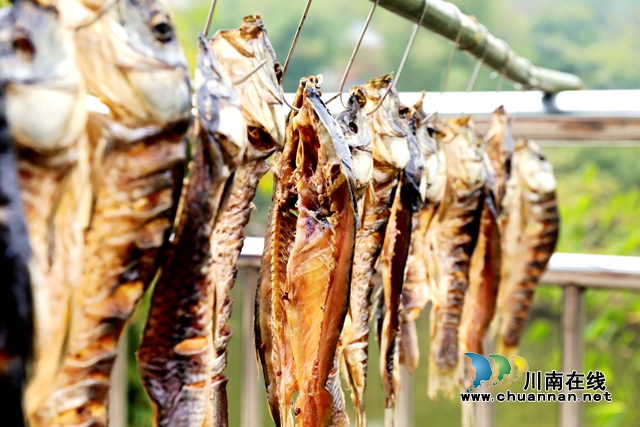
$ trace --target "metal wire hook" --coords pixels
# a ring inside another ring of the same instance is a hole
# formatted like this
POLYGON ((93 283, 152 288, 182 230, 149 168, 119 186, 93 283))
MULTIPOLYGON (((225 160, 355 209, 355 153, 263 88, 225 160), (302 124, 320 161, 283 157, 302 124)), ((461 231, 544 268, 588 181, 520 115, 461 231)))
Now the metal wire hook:
POLYGON ((449 57, 443 81, 441 86, 440 93, 444 93, 446 86, 456 53, 459 48, 459 44, 462 33, 464 27, 462 23, 461 14, 460 10, 456 7, 454 10, 456 11, 456 15, 458 19, 459 28, 454 42, 454 46, 452 51, 449 57))
POLYGON ((482 55, 477 62, 467 88, 466 92, 468 93, 472 91, 474 87, 478 77, 483 64, 486 59, 489 49, 488 37, 489 33, 486 27, 482 26, 484 36, 483 37, 485 44, 484 50, 482 55))
POLYGON ((212 0, 212 1, 208 14, 207 19, 205 24, 204 33, 205 38, 209 36, 208 35, 210 28, 214 12, 217 2, 217 0, 212 0))
POLYGON ((327 101, 327 104, 335 99, 339 97, 342 104, 345 109, 346 107, 342 98, 344 88, 347 78, 356 56, 364 37, 370 23, 375 10, 380 0, 376 0, 373 5, 369 13, 356 45, 353 51, 341 80, 339 89, 338 93, 333 97, 327 101))
POLYGON ((501 72, 500 71, 500 76, 497 88, 497 93, 501 92, 503 87, 509 70, 512 64, 513 52, 509 47, 505 41, 504 43, 507 48, 507 59, 503 68, 501 72))
POLYGON ((417 33, 423 21, 427 11, 428 7, 428 0, 425 0, 423 10, 420 18, 418 23, 414 24, 412 32, 410 39, 406 48, 395 79, 390 83, 381 99, 376 107, 366 115, 370 115, 374 113, 379 109, 389 93, 396 85, 401 75, 406 62, 410 52, 415 40, 417 33))

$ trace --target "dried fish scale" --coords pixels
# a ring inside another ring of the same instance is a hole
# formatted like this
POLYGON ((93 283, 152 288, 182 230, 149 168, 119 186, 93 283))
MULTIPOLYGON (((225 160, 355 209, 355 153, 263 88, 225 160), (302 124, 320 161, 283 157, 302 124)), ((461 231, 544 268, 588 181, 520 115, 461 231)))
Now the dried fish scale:
POLYGON ((392 76, 388 75, 370 81, 365 86, 367 100, 364 113, 371 113, 368 117, 370 135, 372 142, 373 168, 370 193, 365 199, 361 215, 363 219, 360 227, 357 232, 351 288, 351 293, 348 324, 351 330, 347 336, 342 361, 343 373, 350 389, 356 412, 356 426, 367 425, 364 404, 364 393, 366 385, 366 370, 368 357, 369 315, 370 300, 372 291, 371 279, 376 270, 376 263, 380 254, 400 171, 406 166, 409 160, 409 149, 403 124, 399 116, 399 104, 397 92, 393 87, 383 101, 382 98, 392 81, 392 76))
POLYGON ((246 132, 250 143, 238 168, 235 173, 233 186, 226 208, 221 212, 212 237, 213 259, 209 273, 211 281, 215 284, 214 301, 214 348, 213 389, 214 425, 228 426, 226 387, 227 378, 223 373, 227 360, 226 346, 231 337, 231 328, 226 324, 231 314, 232 302, 228 295, 235 281, 237 263, 244 241, 243 229, 248 222, 253 207, 252 203, 260 178, 270 169, 266 159, 277 149, 284 145, 284 113, 276 71, 279 67, 272 47, 267 37, 265 28, 259 15, 244 17, 240 29, 218 31, 211 40, 211 48, 227 73, 235 83, 234 87, 238 94, 247 126, 246 132))
POLYGON ((499 290, 497 315, 495 320, 498 333, 497 351, 507 356, 515 354, 532 301, 537 283, 544 270, 556 246, 560 222, 556 196, 557 185, 552 166, 546 159, 535 142, 527 140, 516 142, 513 155, 511 176, 506 185, 506 193, 502 204, 503 210, 500 220, 503 232, 502 246, 503 250, 502 277, 499 290))
POLYGON ((292 426, 294 413, 297 424, 305 426, 327 426, 332 423, 333 399, 326 383, 334 368, 335 352, 347 309, 356 224, 355 183, 350 155, 342 133, 322 102, 315 86, 317 79, 302 79, 294 104, 301 110, 291 114, 284 150, 274 163, 275 188, 256 303, 256 348, 263 367, 271 412, 277 425, 292 426), (291 404, 294 391, 300 392, 292 409, 291 404))
POLYGON ((455 394, 462 372, 459 360, 458 333, 465 296, 468 287, 469 273, 469 262, 477 241, 482 203, 482 190, 485 184, 486 174, 481 148, 477 140, 470 117, 446 120, 438 126, 438 143, 444 153, 446 165, 447 181, 442 202, 427 233, 428 251, 428 276, 433 307, 431 313, 431 347, 429 367, 429 393, 432 398, 440 391, 448 395, 455 394))
POLYGON ((245 123, 241 113, 239 101, 231 85, 231 81, 222 69, 204 36, 200 36, 196 84, 197 114, 195 129, 196 143, 194 161, 182 195, 176 233, 162 268, 162 273, 154 290, 150 312, 138 354, 139 367, 143 382, 155 408, 154 424, 160 426, 202 426, 214 424, 215 415, 211 393, 214 362, 213 303, 214 283, 209 273, 212 256, 212 236, 216 221, 230 185, 229 181, 246 148, 246 138, 235 140, 237 129, 245 129, 245 123), (220 117, 233 118, 235 123, 221 124, 220 117))

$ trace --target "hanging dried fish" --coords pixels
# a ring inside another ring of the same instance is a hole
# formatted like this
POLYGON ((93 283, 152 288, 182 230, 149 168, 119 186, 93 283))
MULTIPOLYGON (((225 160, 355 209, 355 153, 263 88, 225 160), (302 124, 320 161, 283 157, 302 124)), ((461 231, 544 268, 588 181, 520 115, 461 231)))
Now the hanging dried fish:
MULTIPOLYGON (((353 162, 356 182, 356 201, 358 208, 358 218, 363 219, 363 214, 373 202, 373 196, 370 184, 373 172, 373 161, 372 146, 368 123, 364 107, 366 103, 366 91, 364 87, 358 86, 351 89, 346 110, 339 114, 336 120, 340 126, 350 150, 353 162)), ((349 420, 346 410, 346 404, 340 381, 340 368, 344 346, 353 340, 353 324, 350 313, 348 311, 336 352, 334 368, 329 377, 328 388, 333 397, 333 403, 332 426, 349 426, 349 420)), ((356 233, 356 246, 358 241, 356 233)))
POLYGON ((393 87, 380 107, 376 109, 392 81, 391 74, 371 80, 365 85, 367 100, 364 111, 373 113, 368 116, 370 133, 373 147, 373 174, 371 183, 372 191, 363 208, 363 221, 357 232, 351 288, 349 319, 351 330, 343 352, 343 372, 350 389, 356 412, 356 426, 361 427, 366 425, 366 417, 364 403, 364 395, 366 384, 366 371, 368 359, 369 314, 372 289, 371 279, 376 270, 376 263, 380 254, 400 171, 406 167, 410 156, 404 126, 399 116, 399 104, 397 92, 393 87))
POLYGON ((502 249, 500 243, 501 235, 498 222, 499 210, 504 191, 513 148, 513 141, 505 109, 501 106, 492 114, 492 125, 483 144, 485 149, 484 158, 487 173, 478 240, 470 262, 469 287, 464 305, 460 331, 461 353, 470 352, 484 354, 483 342, 495 312, 500 277, 502 249))
POLYGON ((9 129, 17 155, 20 192, 35 263, 32 282, 35 316, 35 360, 34 373, 26 393, 25 404, 28 413, 32 413, 51 389, 62 355, 69 314, 68 310, 72 288, 76 286, 81 272, 81 259, 84 228, 88 211, 88 162, 85 129, 87 118, 85 106, 85 89, 74 59, 72 34, 64 26, 55 8, 43 7, 32 1, 20 0, 4 10, 0 25, 3 48, 1 79, 6 82, 6 115, 9 129))
POLYGON ((357 222, 355 196, 356 191, 353 167, 347 145, 339 128, 324 106, 316 89, 317 78, 302 79, 294 104, 300 110, 290 115, 285 146, 272 165, 275 181, 274 198, 271 209, 260 280, 256 297, 255 335, 257 352, 263 368, 271 413, 277 426, 294 426, 292 411, 296 418, 296 426, 328 426, 332 424, 333 399, 326 382, 334 366, 335 353, 347 309, 357 222), (294 403, 293 396, 295 391, 299 393, 294 403))
POLYGON ((91 91, 111 108, 109 117, 94 115, 91 122, 93 131, 91 140, 93 209, 90 225, 85 236, 85 253, 82 277, 73 298, 73 308, 64 361, 55 383, 55 389, 34 415, 34 425, 72 425, 90 423, 94 426, 106 426, 106 409, 111 369, 115 360, 117 343, 126 322, 156 272, 162 248, 173 224, 183 174, 186 151, 184 135, 190 120, 190 88, 185 57, 173 31, 170 19, 158 2, 150 1, 120 0, 97 21, 77 32, 78 63, 91 91))
POLYGON ((246 121, 250 144, 237 170, 226 208, 221 212, 212 237, 212 263, 209 273, 210 279, 215 286, 213 307, 214 313, 214 349, 213 388, 214 426, 228 426, 226 386, 228 378, 223 374, 227 361, 227 344, 231 337, 231 331, 227 323, 231 314, 232 304, 228 294, 234 283, 237 272, 236 266, 245 238, 243 230, 249 220, 258 183, 269 167, 266 159, 284 144, 284 114, 278 79, 279 66, 260 16, 253 15, 243 18, 240 29, 218 31, 211 40, 211 48, 225 70, 234 82, 235 89, 238 93, 243 114, 246 121))
POLYGON ((500 221, 502 225, 503 235, 502 246, 503 250, 502 277, 499 290, 497 315, 495 320, 498 337, 497 352, 506 356, 515 354, 532 301, 537 283, 556 247, 560 223, 556 197, 557 185, 552 166, 546 159, 535 142, 522 140, 516 142, 512 162, 511 175, 506 185, 506 193, 502 203, 503 211, 500 221))
POLYGON ((470 117, 446 120, 438 126, 438 143, 444 153, 447 177, 443 200, 427 232, 428 252, 427 265, 431 299, 433 303, 431 314, 431 347, 429 369, 429 395, 434 398, 439 390, 451 396, 456 390, 462 373, 459 358, 458 335, 465 295, 468 287, 470 258, 476 245, 483 202, 483 190, 486 180, 486 171, 483 155, 470 117))
MULTIPOLYGON (((21 427, 25 425, 25 413, 23 409, 22 397, 33 350, 33 306, 31 286, 31 275, 33 268, 32 255, 19 192, 16 160, 5 116, 4 85, 4 76, 0 76, 0 99, 0 276, 2 280, 0 287, 0 397, 0 410, 5 424, 10 426, 21 427)), ((0 43, 4 46, 4 17, 0 17, 0 43)))
POLYGON ((422 176, 420 192, 423 200, 422 206, 413 216, 412 224, 411 245, 405 275, 405 282, 403 287, 402 298, 400 353, 400 361, 411 373, 417 368, 419 360, 419 353, 418 340, 415 322, 429 300, 429 288, 427 274, 427 261, 426 257, 427 247, 427 232, 443 196, 446 179, 445 163, 433 137, 435 129, 422 108, 422 99, 412 109, 409 124, 409 130, 416 135, 417 140, 425 165, 422 176))
POLYGON ((417 212, 421 202, 420 186, 424 165, 424 159, 417 140, 416 134, 409 131, 408 120, 408 108, 403 106, 400 110, 400 117, 406 124, 406 137, 410 152, 410 160, 400 175, 398 187, 396 188, 380 257, 383 287, 384 312, 379 331, 380 357, 380 373, 385 387, 386 407, 385 424, 390 427, 394 425, 395 399, 399 389, 399 342, 401 303, 405 274, 405 270, 410 247, 413 215, 417 212))
POLYGON ((196 85, 197 108, 195 152, 190 174, 184 185, 174 240, 170 245, 161 275, 154 289, 149 316, 138 353, 139 368, 143 383, 154 405, 154 425, 180 427, 213 425, 216 408, 212 407, 211 393, 214 358, 213 315, 213 299, 214 285, 208 272, 212 258, 211 240, 216 219, 230 184, 229 179, 244 154, 247 138, 242 132, 238 135, 237 129, 246 129, 239 101, 228 78, 210 49, 204 36, 200 36, 196 85), (232 151, 227 150, 225 146, 233 146, 232 151))

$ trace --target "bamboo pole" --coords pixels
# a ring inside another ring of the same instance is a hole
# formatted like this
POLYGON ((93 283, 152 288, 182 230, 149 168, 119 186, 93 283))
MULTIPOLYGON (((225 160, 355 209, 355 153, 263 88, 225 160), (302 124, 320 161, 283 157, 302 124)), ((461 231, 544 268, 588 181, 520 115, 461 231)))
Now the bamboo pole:
MULTIPOLYGON (((547 93, 555 93, 566 90, 576 90, 582 88, 582 81, 578 76, 571 74, 535 66, 527 59, 517 55, 506 42, 490 34, 488 30, 474 19, 460 12, 457 6, 451 3, 440 0, 428 0, 428 8, 422 23, 422 26, 454 42, 462 25, 459 43, 459 49, 468 52, 477 58, 485 57, 484 64, 502 73, 510 80, 526 89, 537 89, 547 93)), ((380 0, 379 5, 395 14, 414 22, 418 22, 425 4, 425 0, 380 0)))

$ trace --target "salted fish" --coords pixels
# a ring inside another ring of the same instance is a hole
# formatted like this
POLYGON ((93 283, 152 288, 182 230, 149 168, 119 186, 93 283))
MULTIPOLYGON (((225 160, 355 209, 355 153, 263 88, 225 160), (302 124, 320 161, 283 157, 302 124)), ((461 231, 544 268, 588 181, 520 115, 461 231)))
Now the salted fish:
POLYGON ((396 188, 380 257, 380 261, 382 277, 382 296, 384 303, 384 310, 379 331, 380 359, 380 374, 383 380, 385 391, 385 404, 386 410, 385 421, 386 427, 394 426, 395 401, 400 385, 399 359, 401 304, 405 274, 405 270, 410 248, 413 214, 417 212, 421 203, 420 185, 424 166, 424 159, 417 140, 416 134, 409 131, 408 120, 408 108, 403 106, 400 110, 401 118, 406 124, 406 137, 410 151, 410 159, 407 165, 400 174, 398 187, 396 188))
POLYGON ((291 426, 295 425, 310 426, 327 426, 332 424, 332 396, 327 387, 328 378, 333 368, 336 348, 347 310, 357 222, 354 173, 350 154, 342 132, 323 104, 316 88, 318 78, 302 79, 293 105, 301 110, 290 113, 285 149, 274 160, 272 168, 275 182, 274 197, 270 214, 260 279, 256 295, 255 336, 256 348, 263 370, 271 414, 277 426, 291 426), (292 394, 299 393, 295 401, 292 394))
POLYGON ((27 413, 32 413, 52 387, 62 356, 69 314, 69 304, 72 291, 80 277, 83 234, 89 207, 88 166, 87 140, 85 131, 87 116, 85 105, 85 87, 74 59, 72 32, 65 27, 58 12, 53 8, 41 6, 35 2, 22 0, 5 9, 0 24, 3 42, 12 54, 4 55, 1 79, 6 83, 6 118, 17 156, 20 192, 35 263, 31 285, 33 289, 35 326, 34 330, 35 362, 33 374, 26 392, 25 405, 27 413))
POLYGON ((214 362, 213 303, 214 284, 209 274, 212 257, 212 236, 218 214, 223 205, 233 172, 241 160, 246 146, 246 136, 241 132, 237 133, 236 129, 244 130, 245 124, 240 108, 240 104, 229 79, 213 54, 204 36, 200 36, 196 82, 197 117, 195 127, 195 151, 190 173, 183 188, 175 236, 170 246, 152 297, 150 311, 138 354, 139 368, 144 386, 154 405, 154 425, 177 427, 213 425, 214 417, 211 395, 212 379, 211 374, 214 362), (227 119, 225 126, 221 125, 221 116, 227 119), (232 151, 224 148, 232 143, 232 151), (229 133, 223 133, 226 129, 234 129, 229 133), (230 120, 236 121, 231 127, 230 120))
POLYGON ((371 279, 376 271, 376 265, 382 246, 400 171, 406 167, 410 156, 404 126, 399 115, 399 104, 397 90, 393 87, 383 101, 382 97, 392 83, 392 75, 386 75, 369 81, 365 86, 367 100, 364 111, 371 114, 367 116, 370 135, 372 141, 373 167, 370 202, 365 204, 362 223, 357 232, 351 287, 351 296, 349 309, 350 337, 345 345, 342 362, 344 376, 349 387, 356 414, 356 426, 361 427, 367 425, 364 401, 368 355, 369 323, 372 287, 371 279))
POLYGON ((159 260, 173 224, 183 175, 186 152, 185 135, 190 120, 191 100, 186 58, 174 34, 170 19, 160 4, 155 1, 120 0, 91 25, 78 30, 75 37, 78 64, 90 90, 110 108, 109 115, 96 113, 90 117, 91 133, 90 137, 92 201, 91 221, 86 233, 82 276, 73 297, 71 317, 64 360, 55 382, 55 387, 34 415, 33 425, 73 425, 87 423, 96 426, 107 426, 107 402, 111 371, 116 355, 116 346, 127 320, 157 271, 159 260))
POLYGON ((411 117, 409 123, 409 131, 415 134, 425 164, 420 184, 420 192, 422 203, 418 211, 414 213, 411 238, 411 245, 406 268, 402 297, 400 353, 400 363, 405 366, 410 372, 414 372, 419 362, 419 349, 417 332, 415 322, 429 301, 429 288, 427 276, 427 232, 443 196, 446 179, 445 163, 442 158, 443 154, 438 148, 434 137, 435 129, 425 113, 421 99, 411 110, 411 117))
POLYGON ((227 378, 223 372, 227 363, 227 345, 232 333, 227 321, 231 315, 232 302, 228 294, 234 284, 237 272, 237 262, 243 246, 245 236, 243 229, 249 221, 254 206, 252 202, 260 180, 269 168, 267 158, 284 145, 285 118, 278 80, 279 66, 260 15, 251 15, 243 18, 241 28, 217 31, 211 41, 211 48, 221 65, 230 77, 238 94, 250 143, 241 162, 234 175, 234 181, 226 207, 219 215, 212 237, 213 260, 209 271, 210 279, 215 285, 213 308, 214 312, 214 347, 213 388, 214 426, 228 426, 228 418, 226 388, 227 378))
POLYGON ((433 303, 431 313, 431 346, 429 366, 429 395, 434 398, 439 391, 452 396, 456 391, 462 375, 462 365, 459 356, 458 334, 464 301, 468 286, 470 258, 476 245, 483 202, 483 190, 486 180, 486 169, 480 143, 477 139, 471 117, 445 120, 437 125, 437 141, 444 154, 447 178, 443 199, 427 232, 428 256, 427 265, 430 297, 433 303))
POLYGON ((551 163, 545 158, 537 144, 530 140, 521 140, 516 142, 511 165, 511 175, 506 184, 506 191, 502 204, 503 211, 500 218, 503 232, 502 241, 503 254, 502 265, 502 276, 499 289, 497 314, 495 319, 498 336, 496 352, 505 356, 514 355, 517 351, 519 342, 526 321, 528 317, 536 286, 556 246, 560 221, 556 197, 557 184, 551 163))

